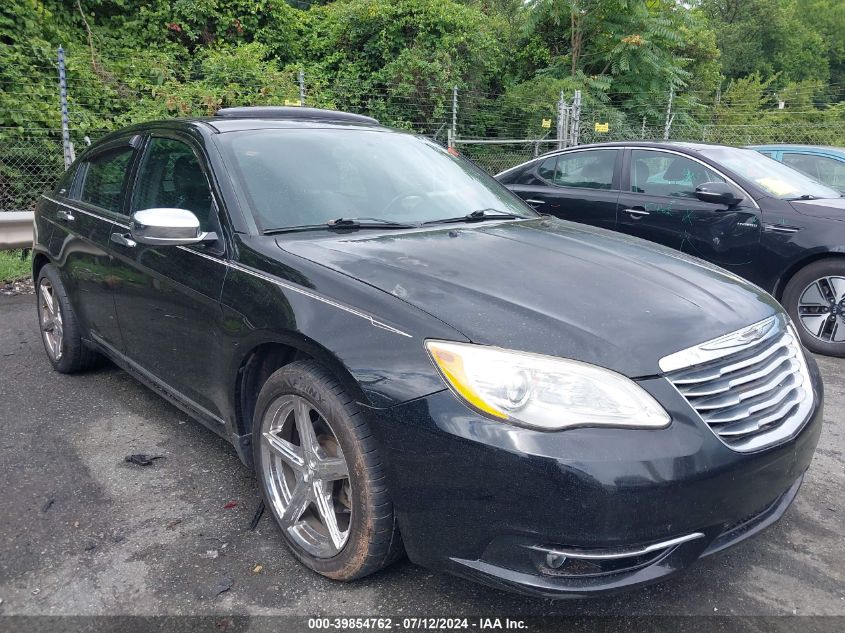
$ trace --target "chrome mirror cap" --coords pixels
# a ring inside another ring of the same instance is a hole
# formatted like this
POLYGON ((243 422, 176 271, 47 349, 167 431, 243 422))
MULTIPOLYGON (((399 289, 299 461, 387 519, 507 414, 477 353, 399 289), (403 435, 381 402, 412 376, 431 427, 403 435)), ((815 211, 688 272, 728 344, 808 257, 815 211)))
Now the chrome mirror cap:
POLYGON ((132 216, 130 230, 132 238, 139 243, 149 245, 187 245, 216 240, 217 236, 213 233, 203 233, 200 228, 200 223, 195 214, 188 210, 175 208, 151 208, 135 212, 132 216))

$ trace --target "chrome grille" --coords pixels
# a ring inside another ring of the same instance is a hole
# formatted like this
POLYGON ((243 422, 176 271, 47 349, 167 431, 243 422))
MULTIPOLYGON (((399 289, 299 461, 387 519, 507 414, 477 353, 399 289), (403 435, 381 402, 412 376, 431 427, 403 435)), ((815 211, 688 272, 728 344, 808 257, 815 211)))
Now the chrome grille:
POLYGON ((813 403, 813 392, 803 351, 796 334, 784 315, 777 315, 746 328, 666 357, 659 362, 667 378, 717 436, 733 450, 745 452, 758 450, 784 441, 794 436, 808 419, 813 403))

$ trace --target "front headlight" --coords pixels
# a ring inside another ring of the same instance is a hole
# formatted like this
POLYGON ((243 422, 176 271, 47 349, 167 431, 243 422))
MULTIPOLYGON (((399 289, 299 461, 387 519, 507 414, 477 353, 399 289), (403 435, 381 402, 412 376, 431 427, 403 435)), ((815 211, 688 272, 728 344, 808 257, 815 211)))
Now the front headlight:
POLYGON ((469 405, 496 418, 525 426, 546 430, 557 430, 579 426, 607 426, 637 428, 660 428, 669 425, 670 417, 654 398, 630 379, 615 372, 583 362, 514 351, 480 345, 429 340, 426 346, 435 364, 452 390, 469 405))

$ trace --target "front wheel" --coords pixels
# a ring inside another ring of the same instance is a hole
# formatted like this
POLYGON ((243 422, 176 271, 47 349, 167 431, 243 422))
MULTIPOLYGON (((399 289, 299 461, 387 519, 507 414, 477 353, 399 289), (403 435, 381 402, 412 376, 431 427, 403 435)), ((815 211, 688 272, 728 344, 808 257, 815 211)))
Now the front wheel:
POLYGON ((814 352, 825 355, 841 357, 845 356, 845 259, 830 259, 818 261, 808 265, 793 276, 784 290, 782 302, 790 315, 805 347, 814 352))
POLYGON ((332 579, 348 581, 368 575, 388 565, 402 554, 402 546, 378 451, 363 412, 335 378, 315 361, 297 361, 273 373, 263 387, 257 400, 253 429, 254 461, 265 503, 280 526, 285 540, 295 556, 309 568, 332 579))

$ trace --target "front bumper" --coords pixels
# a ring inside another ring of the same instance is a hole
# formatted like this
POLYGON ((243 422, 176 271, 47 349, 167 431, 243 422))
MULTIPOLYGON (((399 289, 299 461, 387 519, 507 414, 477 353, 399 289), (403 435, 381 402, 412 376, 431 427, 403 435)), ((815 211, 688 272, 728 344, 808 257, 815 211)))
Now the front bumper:
POLYGON ((388 482, 408 555, 413 562, 509 590, 546 597, 584 596, 624 589, 659 580, 705 556, 735 544, 777 521, 794 499, 817 444, 822 424, 822 384, 815 361, 808 359, 815 395, 814 409, 801 431, 789 441, 752 454, 734 452, 719 440, 663 377, 639 382, 670 412, 673 424, 662 430, 579 428, 550 433, 521 428, 488 419, 468 409, 447 390, 393 408, 373 412, 374 427, 386 458, 388 482), (547 551, 584 554, 575 566, 550 567, 547 551), (625 559, 625 555, 678 539, 683 542, 625 559), (591 558, 591 554, 613 554, 608 564, 591 558))

